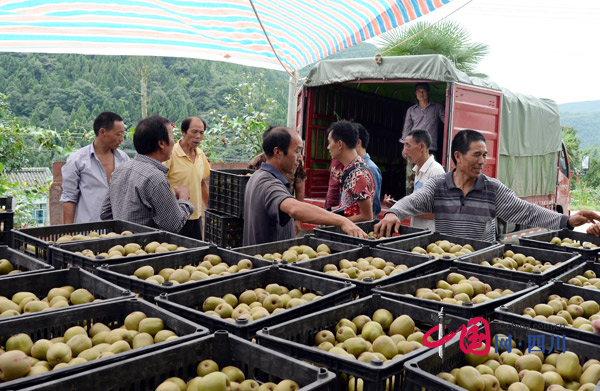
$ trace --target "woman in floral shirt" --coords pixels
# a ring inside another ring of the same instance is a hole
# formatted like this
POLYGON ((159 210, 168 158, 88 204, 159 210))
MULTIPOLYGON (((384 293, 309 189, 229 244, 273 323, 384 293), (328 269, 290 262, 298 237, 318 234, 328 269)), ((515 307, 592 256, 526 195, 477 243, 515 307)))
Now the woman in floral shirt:
POLYGON ((370 221, 373 219, 372 203, 375 192, 375 186, 371 173, 363 159, 357 154, 356 149, 358 138, 358 130, 352 122, 346 121, 339 121, 332 124, 328 130, 328 139, 329 143, 328 148, 332 158, 338 160, 345 166, 340 181, 341 191, 340 204, 339 208, 343 209, 343 214, 353 222, 370 221))

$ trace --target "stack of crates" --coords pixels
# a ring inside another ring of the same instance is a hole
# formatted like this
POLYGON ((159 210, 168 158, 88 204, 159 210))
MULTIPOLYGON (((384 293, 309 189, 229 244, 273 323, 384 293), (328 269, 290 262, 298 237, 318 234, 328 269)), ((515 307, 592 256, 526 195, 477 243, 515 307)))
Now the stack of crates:
POLYGON ((243 233, 244 199, 246 185, 250 177, 256 170, 244 169, 230 169, 228 170, 211 170, 209 190, 209 208, 205 212, 205 240, 216 244, 221 247, 229 247, 233 248, 242 246, 243 233))
POLYGON ((13 228, 14 220, 14 216, 13 197, 0 197, 0 245, 11 245, 11 231, 13 228))

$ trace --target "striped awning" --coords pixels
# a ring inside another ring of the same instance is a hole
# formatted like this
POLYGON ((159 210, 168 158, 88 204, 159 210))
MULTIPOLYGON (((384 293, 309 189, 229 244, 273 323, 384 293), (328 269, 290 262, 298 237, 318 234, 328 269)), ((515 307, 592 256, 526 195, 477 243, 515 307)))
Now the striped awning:
POLYGON ((65 0, 61 1, 13 0, 0 0, 0 51, 160 56, 200 58, 281 70, 296 70, 417 18, 446 4, 452 0, 211 0, 198 1, 188 0, 65 0))

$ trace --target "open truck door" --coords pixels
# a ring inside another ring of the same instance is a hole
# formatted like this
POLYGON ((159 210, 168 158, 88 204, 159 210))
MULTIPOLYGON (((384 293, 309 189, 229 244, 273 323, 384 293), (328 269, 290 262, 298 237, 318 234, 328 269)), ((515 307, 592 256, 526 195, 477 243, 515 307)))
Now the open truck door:
POLYGON ((502 92, 481 87, 456 83, 452 83, 446 103, 447 116, 443 155, 445 159, 443 163, 448 172, 455 167, 451 157, 451 142, 455 135, 462 130, 467 129, 475 130, 485 135, 488 152, 487 159, 483 172, 487 176, 497 178, 498 168, 502 99, 502 92))
POLYGON ((570 162, 566 147, 563 141, 561 150, 559 154, 556 195, 556 211, 560 213, 569 213, 570 205, 570 189, 572 173, 570 169, 570 162))
POLYGON ((324 199, 327 193, 329 177, 329 170, 330 160, 327 149, 327 137, 326 133, 328 126, 323 126, 327 123, 335 121, 335 117, 328 118, 315 112, 315 106, 318 94, 317 89, 302 87, 298 94, 297 125, 297 130, 305 141, 304 150, 304 165, 307 178, 306 183, 305 194, 305 198, 324 199), (325 120, 324 125, 320 122, 325 120))

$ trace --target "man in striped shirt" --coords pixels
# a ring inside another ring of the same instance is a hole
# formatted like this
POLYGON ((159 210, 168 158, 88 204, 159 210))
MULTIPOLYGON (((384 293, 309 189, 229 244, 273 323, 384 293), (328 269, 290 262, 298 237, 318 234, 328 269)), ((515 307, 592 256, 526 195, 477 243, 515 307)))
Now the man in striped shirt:
POLYGON ((170 158, 174 145, 172 123, 165 118, 155 115, 141 120, 137 125, 133 137, 133 141, 137 154, 134 159, 119 166, 112 176, 109 188, 101 207, 100 216, 102 220, 118 219, 161 229, 167 231, 176 233, 180 231, 194 211, 194 207, 190 201, 190 189, 184 185, 173 187, 173 193, 167 176, 169 169, 162 163, 170 158))
POLYGON ((571 228, 584 224, 600 220, 600 215, 592 211, 581 211, 571 216, 564 215, 527 202, 517 197, 514 192, 495 178, 491 178, 481 173, 487 157, 486 139, 482 134, 473 130, 461 130, 452 141, 452 158, 456 168, 448 173, 436 176, 428 180, 420 190, 398 201, 389 211, 381 222, 374 226, 374 233, 390 236, 393 228, 397 230, 401 220, 411 216, 427 213, 434 213, 436 231, 445 234, 486 241, 494 243, 496 230, 495 217, 499 217, 508 222, 551 229, 571 228))

